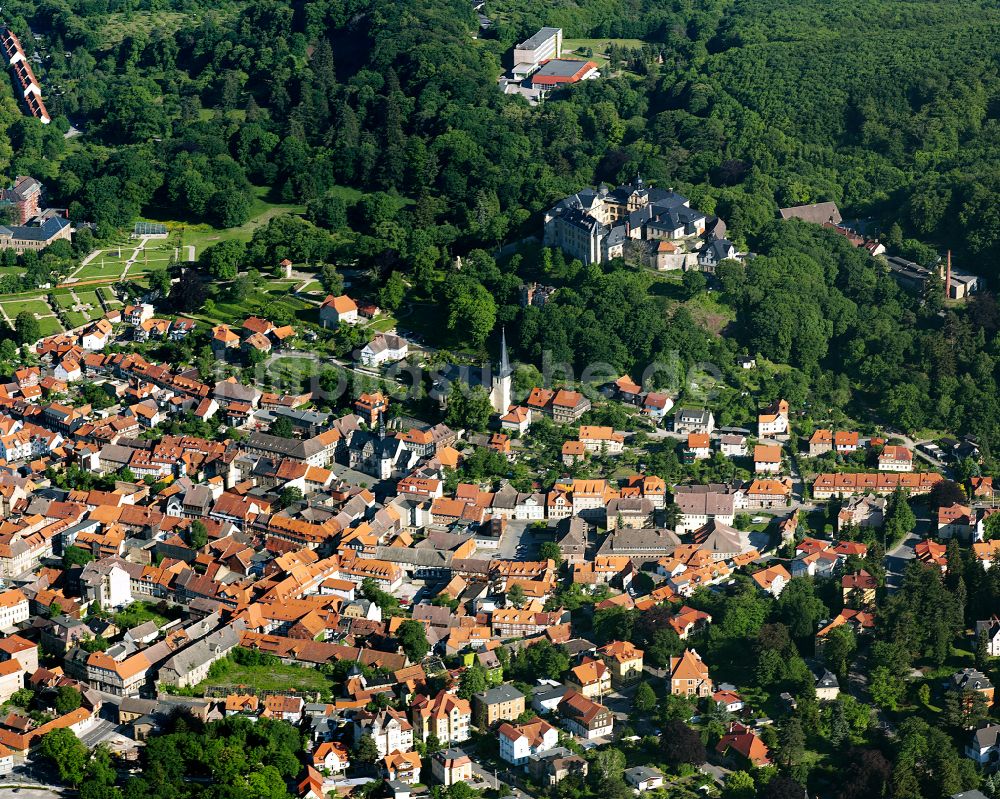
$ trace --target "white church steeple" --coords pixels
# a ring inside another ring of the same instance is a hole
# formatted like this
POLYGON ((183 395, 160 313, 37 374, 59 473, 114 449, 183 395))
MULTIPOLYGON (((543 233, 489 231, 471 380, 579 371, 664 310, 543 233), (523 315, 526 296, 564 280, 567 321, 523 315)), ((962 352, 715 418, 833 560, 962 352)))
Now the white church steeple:
POLYGON ((506 414, 511 403, 512 370, 509 361, 505 333, 505 328, 502 328, 500 360, 497 372, 493 375, 490 399, 494 411, 501 415, 506 414))

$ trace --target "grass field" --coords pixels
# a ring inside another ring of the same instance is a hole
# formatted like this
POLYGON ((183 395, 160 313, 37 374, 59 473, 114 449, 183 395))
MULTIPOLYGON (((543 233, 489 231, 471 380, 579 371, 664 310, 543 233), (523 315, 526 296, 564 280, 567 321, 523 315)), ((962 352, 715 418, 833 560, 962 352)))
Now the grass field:
POLYGON ((331 690, 331 683, 324 675, 315 669, 282 664, 263 666, 241 666, 231 661, 227 661, 227 666, 223 674, 208 679, 201 685, 226 686, 246 685, 262 691, 288 691, 311 692, 326 694, 331 690))
POLYGON ((324 366, 322 360, 292 356, 278 358, 271 362, 266 374, 266 379, 271 387, 291 392, 309 390, 311 379, 318 377, 324 366))
MULTIPOLYGON (((124 274, 126 265, 136 250, 138 242, 134 240, 106 247, 86 265, 80 268, 71 275, 74 281, 103 280, 111 282, 119 279, 124 274)), ((147 272, 167 268, 174 256, 174 245, 168 246, 158 242, 150 241, 129 269, 128 277, 139 277, 147 272)))
POLYGON ((100 255, 88 264, 72 275, 72 277, 79 281, 100 278, 111 280, 117 280, 124 271, 125 261, 119 261, 116 259, 103 258, 100 255))
POLYGON ((98 298, 97 290, 93 288, 83 287, 77 290, 63 289, 56 289, 51 292, 55 302, 63 312, 72 327, 77 327, 89 321, 99 318, 104 315, 104 310, 98 298), (74 297, 74 292, 81 305, 90 305, 89 309, 85 311, 76 310, 77 303, 74 297))
POLYGON ((396 327, 397 323, 396 319, 388 314, 377 318, 370 322, 365 329, 372 333, 384 333, 396 327))
POLYGON ((139 601, 128 606, 128 608, 114 616, 115 624, 122 630, 129 629, 151 620, 160 628, 170 620, 156 611, 155 605, 139 601))
POLYGON ((71 328, 76 328, 84 325, 88 323, 92 317, 89 317, 85 314, 75 311, 66 311, 65 314, 66 319, 71 328))
POLYGON ((269 309, 279 307, 287 309, 296 320, 318 323, 318 309, 308 303, 289 294, 290 289, 295 285, 295 281, 275 280, 268 283, 251 293, 243 302, 217 301, 211 313, 200 312, 192 315, 196 318, 210 324, 221 322, 230 324, 244 319, 251 313, 251 309, 266 316, 269 309))
POLYGON ((53 335, 62 332, 63 328, 58 319, 53 316, 48 317, 44 317, 38 320, 39 334, 43 337, 53 335))
MULTIPOLYGON (((236 227, 222 229, 213 227, 207 224, 188 224, 181 221, 150 217, 143 220, 165 224, 172 233, 179 233, 179 241, 172 235, 168 246, 171 250, 177 241, 182 247, 195 246, 195 258, 200 256, 204 249, 222 241, 231 240, 249 241, 257 229, 266 225, 272 218, 285 214, 303 214, 306 210, 303 204, 274 202, 267 199, 268 187, 254 187, 255 198, 251 208, 249 221, 236 227)), ((348 203, 355 202, 365 195, 362 191, 346 186, 333 186, 329 192, 332 196, 338 196, 348 203)), ((412 203, 411 199, 401 197, 400 204, 404 205, 412 203)))
POLYGON ((29 299, 25 300, 2 300, 3 307, 8 316, 12 318, 23 311, 27 311, 42 316, 51 315, 53 312, 50 306, 42 299, 29 299))
MULTIPOLYGON (((170 35, 186 24, 196 24, 201 21, 201 15, 164 9, 151 11, 138 9, 125 12, 108 13, 103 18, 103 23, 96 30, 101 49, 108 50, 120 44, 126 37, 135 35, 148 36, 151 31, 158 30, 170 35)), ((238 7, 234 4, 222 2, 213 4, 213 14, 224 18, 236 13, 238 7)))
POLYGON ((167 268, 170 264, 170 257, 153 257, 152 254, 148 261, 148 263, 141 259, 136 261, 129 270, 128 275, 129 278, 141 276, 147 273, 167 268))
POLYGON ((100 310, 100 301, 98 298, 96 289, 82 289, 75 292, 81 303, 90 305, 100 310))
POLYGON ((109 308, 119 308, 123 306, 123 303, 109 290, 107 288, 99 287, 96 291, 104 300, 104 304, 109 308))
MULTIPOLYGON (((165 224, 171 232, 178 231, 180 235, 180 244, 185 247, 191 245, 195 247, 196 259, 205 248, 221 241, 234 239, 248 242, 258 228, 267 224, 270 219, 283 214, 303 214, 306 206, 299 204, 275 203, 266 199, 268 191, 267 187, 255 187, 254 192, 255 198, 250 210, 250 219, 242 225, 226 229, 215 228, 207 224, 199 224, 193 225, 174 220, 158 219, 151 218, 146 220, 165 224)), ((344 188, 345 193, 355 191, 344 188)), ((359 191, 356 196, 362 196, 359 191)))
POLYGON ((609 45, 613 44, 623 48, 632 49, 639 49, 646 43, 640 39, 563 39, 563 56, 571 58, 585 58, 594 61, 602 71, 608 65, 607 50, 609 45), (590 48, 594 54, 586 57, 579 51, 583 48, 590 48))
POLYGON ((29 292, 25 292, 14 294, 0 295, 0 302, 6 305, 12 303, 17 303, 31 301, 46 303, 46 297, 50 290, 44 289, 36 289, 29 292))
POLYGON ((72 308, 75 304, 72 295, 68 290, 62 289, 56 289, 51 292, 56 304, 61 308, 68 309, 72 308))

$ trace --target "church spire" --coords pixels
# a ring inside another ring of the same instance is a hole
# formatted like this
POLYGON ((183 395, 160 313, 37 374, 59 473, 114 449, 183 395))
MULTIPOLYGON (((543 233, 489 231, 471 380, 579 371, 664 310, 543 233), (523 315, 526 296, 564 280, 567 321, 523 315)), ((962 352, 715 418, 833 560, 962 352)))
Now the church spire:
POLYGON ((509 359, 506 340, 505 328, 502 329, 499 368, 492 376, 491 395, 491 404, 495 411, 502 416, 508 412, 511 404, 512 370, 509 359))
POLYGON ((502 327, 501 348, 499 371, 500 378, 509 376, 512 372, 509 361, 508 354, 505 332, 505 327, 502 327))

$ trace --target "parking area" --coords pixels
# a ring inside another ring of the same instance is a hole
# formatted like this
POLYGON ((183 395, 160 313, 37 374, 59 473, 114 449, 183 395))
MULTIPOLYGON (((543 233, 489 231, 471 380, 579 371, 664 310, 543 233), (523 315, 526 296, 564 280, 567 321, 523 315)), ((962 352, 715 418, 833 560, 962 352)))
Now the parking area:
POLYGON ((548 538, 548 536, 538 534, 529 528, 532 522, 519 520, 509 520, 496 553, 495 558, 502 559, 531 560, 537 558, 540 543, 548 538))
POLYGON ((29 786, 0 786, 0 799, 56 799, 62 796, 61 790, 52 787, 38 786, 29 786))

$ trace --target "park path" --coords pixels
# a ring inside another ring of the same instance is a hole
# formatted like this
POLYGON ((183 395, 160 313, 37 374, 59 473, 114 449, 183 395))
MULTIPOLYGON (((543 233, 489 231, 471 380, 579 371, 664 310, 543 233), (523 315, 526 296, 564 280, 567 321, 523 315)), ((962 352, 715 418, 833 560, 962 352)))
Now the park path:
POLYGON ((127 261, 119 279, 120 281, 124 281, 127 276, 129 270, 138 258, 140 253, 145 247, 149 239, 146 237, 142 237, 138 245, 133 252, 131 256, 127 261))
MULTIPOLYGON (((92 305, 83 303, 80 298, 71 287, 69 294, 73 302, 72 310, 87 315, 87 309, 92 309, 92 305)), ((106 310, 100 300, 100 295, 98 294, 98 298, 99 306, 102 311, 106 311, 106 310)))
POLYGON ((104 249, 96 249, 83 258, 80 263, 79 266, 68 275, 62 285, 76 282, 76 275, 82 271, 85 267, 97 257, 110 249, 106 248, 104 249))
MULTIPOLYGON (((82 259, 79 266, 66 278, 63 285, 70 283, 76 284, 75 276, 79 273, 92 261, 104 252, 110 252, 112 248, 94 250, 82 259)), ((128 270, 135 262, 149 240, 147 237, 143 237, 135 248, 132 254, 127 261, 124 269, 117 279, 123 279, 127 274, 128 270)), ((120 254, 122 248, 120 246, 117 249, 120 254)))
POLYGON ((75 276, 86 266, 104 251, 101 249, 96 249, 91 252, 81 260, 79 266, 70 273, 65 279, 64 284, 75 280, 75 276))

